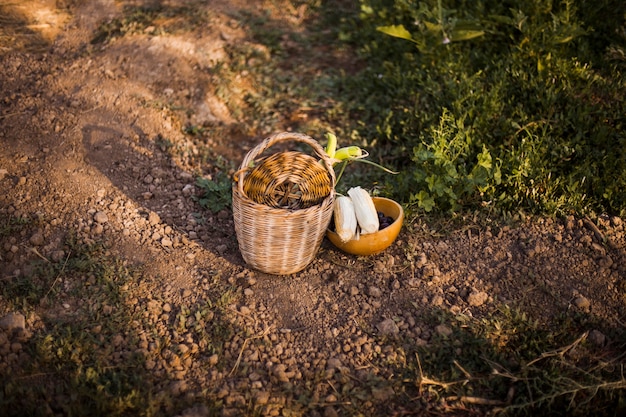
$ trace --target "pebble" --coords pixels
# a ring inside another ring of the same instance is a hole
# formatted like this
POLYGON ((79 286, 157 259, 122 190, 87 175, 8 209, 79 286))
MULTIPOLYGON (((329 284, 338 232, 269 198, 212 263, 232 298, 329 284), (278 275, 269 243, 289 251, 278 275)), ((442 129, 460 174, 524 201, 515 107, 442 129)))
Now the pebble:
POLYGON ((381 297, 382 293, 382 292, 379 288, 374 286, 370 286, 368 290, 369 295, 373 297, 377 298, 381 297))
POLYGON ((19 313, 12 312, 3 317, 0 321, 0 328, 5 329, 3 330, 11 331, 15 329, 21 330, 25 329, 25 316, 19 313))
POLYGON ((103 224, 107 222, 108 222, 108 218, 107 214, 101 211, 99 211, 94 214, 93 220, 98 223, 103 224))
POLYGON ((586 309, 590 308, 591 304, 589 300, 585 297, 583 296, 579 296, 574 299, 573 304, 578 308, 582 310, 586 310, 586 309))
POLYGON ((376 400, 381 402, 385 402, 392 398, 395 394, 394 389, 390 386, 385 386, 387 387, 377 388, 376 387, 372 388, 372 397, 376 400))
POLYGON ((452 335, 453 331, 450 327, 444 324, 440 324, 435 327, 435 332, 440 335, 445 337, 449 337, 452 335))
POLYGON ((157 213, 153 212, 150 212, 148 216, 148 221, 150 224, 151 225, 158 225, 161 221, 160 217, 157 213))
POLYGON ((380 333, 384 335, 396 335, 399 333, 399 329, 397 325, 393 319, 385 319, 376 326, 380 333))
POLYGON ((29 240, 30 243, 35 246, 39 246, 43 245, 44 241, 44 238, 41 232, 37 232, 31 236, 29 240))
POLYGON ((605 345, 606 341, 606 336, 601 332, 595 329, 590 331, 588 337, 591 342, 597 346, 601 347, 605 345))
POLYGON ((332 357, 334 358, 329 358, 326 364, 328 370, 329 369, 339 369, 342 367, 342 363, 340 359, 336 358, 332 357))
POLYGON ((487 293, 485 292, 473 290, 469 295, 467 301, 468 302, 470 306, 476 306, 474 307, 482 306, 488 299, 489 298, 487 293))

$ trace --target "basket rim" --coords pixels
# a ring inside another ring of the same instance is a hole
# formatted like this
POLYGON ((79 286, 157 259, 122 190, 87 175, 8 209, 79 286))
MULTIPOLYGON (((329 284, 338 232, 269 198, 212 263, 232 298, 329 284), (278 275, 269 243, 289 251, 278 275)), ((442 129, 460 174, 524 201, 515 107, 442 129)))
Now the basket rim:
MULTIPOLYGON (((318 141, 307 135, 301 133, 289 132, 278 132, 266 138, 256 146, 248 152, 242 161, 239 168, 235 173, 233 177, 240 195, 249 199, 243 188, 245 177, 250 169, 250 165, 254 162, 256 158, 272 146, 282 142, 290 141, 303 143, 311 147, 316 155, 320 157, 326 170, 329 174, 331 181, 331 191, 328 196, 333 196, 336 180, 336 176, 332 165, 332 161, 318 141)), ((266 207, 264 204, 255 203, 262 207, 266 207)))
POLYGON ((307 215, 309 212, 313 212, 320 209, 324 205, 328 204, 328 200, 334 201, 336 194, 334 187, 331 190, 328 196, 327 196, 317 204, 306 208, 297 209, 281 207, 274 207, 254 201, 243 192, 240 189, 237 185, 233 184, 232 189, 233 193, 233 197, 241 199, 242 202, 254 209, 262 210, 266 213, 277 214, 282 214, 286 213, 297 212, 303 215, 307 215))

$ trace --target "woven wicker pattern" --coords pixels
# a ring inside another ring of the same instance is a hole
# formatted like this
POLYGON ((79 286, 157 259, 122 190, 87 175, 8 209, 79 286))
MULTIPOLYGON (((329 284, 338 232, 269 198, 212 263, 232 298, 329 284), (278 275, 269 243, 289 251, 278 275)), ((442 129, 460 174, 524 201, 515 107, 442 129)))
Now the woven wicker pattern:
POLYGON ((319 160, 299 152, 290 151, 278 153, 265 158, 252 168, 246 178, 244 185, 244 192, 249 198, 258 203, 277 208, 303 209, 319 204, 329 193, 331 188, 331 179, 327 171, 322 164, 316 162, 319 160))
POLYGON ((332 216, 334 197, 335 175, 329 158, 317 141, 303 134, 285 132, 270 136, 254 148, 247 154, 235 176, 233 187, 233 212, 236 234, 242 256, 250 266, 263 272, 280 275, 298 272, 307 266, 315 257, 332 216), (281 152, 267 157, 262 156, 263 152, 279 142, 297 142, 310 145, 316 157, 293 151, 281 152), (263 192, 264 187, 269 192, 263 192))

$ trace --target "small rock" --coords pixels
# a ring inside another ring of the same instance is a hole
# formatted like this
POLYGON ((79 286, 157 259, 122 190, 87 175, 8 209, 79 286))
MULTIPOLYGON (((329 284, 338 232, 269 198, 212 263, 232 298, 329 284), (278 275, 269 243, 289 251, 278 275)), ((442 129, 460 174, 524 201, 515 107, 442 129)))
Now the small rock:
POLYGON ((332 403, 337 402, 337 398, 336 395, 332 394, 330 394, 325 397, 325 402, 328 403, 332 403))
POLYGON ((159 224, 161 221, 160 217, 157 213, 153 212, 150 212, 148 216, 148 220, 150 224, 154 226, 155 225, 159 224))
POLYGON ((573 304, 578 308, 582 310, 585 310, 589 308, 591 304, 590 305, 590 301, 585 297, 583 296, 579 296, 574 299, 573 304))
POLYGON ((210 366, 214 366, 217 365, 219 358, 220 357, 216 354, 214 354, 210 356, 208 361, 210 366))
POLYGON ((266 391, 257 391, 254 395, 254 399, 256 404, 260 405, 264 405, 268 403, 270 398, 270 393, 266 391))
POLYGON ((370 296, 378 298, 381 297, 382 293, 382 292, 379 288, 374 286, 370 286, 368 290, 368 292, 370 296))
POLYGON ((161 239, 161 245, 165 247, 171 247, 173 243, 172 240, 166 237, 165 237, 161 239))
POLYGON ((383 262, 379 260, 374 263, 374 271, 379 272, 385 272, 386 270, 386 266, 383 262))
POLYGON ((37 232, 31 236, 29 240, 30 243, 35 246, 41 246, 44 242, 44 238, 42 234, 43 233, 37 232))
POLYGON ((388 401, 395 393, 392 387, 390 386, 386 386, 388 387, 376 388, 372 388, 372 397, 376 400, 382 402, 388 401))
POLYGON ((174 381, 170 384, 169 391, 170 391, 172 395, 176 396, 181 394, 187 390, 187 384, 184 380, 180 380, 178 381, 174 381))
POLYGON ((482 306, 488 299, 488 294, 484 292, 480 291, 472 291, 469 295, 467 300, 470 306, 477 306, 475 307, 482 306))
POLYGON ((449 337, 453 332, 451 328, 448 326, 444 324, 440 324, 435 327, 435 332, 440 335, 445 337, 449 337))
POLYGON ((216 251, 221 255, 222 255, 227 251, 228 247, 226 244, 221 244, 216 247, 216 251))
POLYGON ((94 221, 101 224, 108 222, 108 217, 105 212, 99 211, 94 214, 94 221))
POLYGON ((396 335, 399 333, 399 329, 396 323, 391 319, 385 319, 376 326, 380 333, 384 335, 396 335))
POLYGON ((149 174, 144 177, 143 182, 146 184, 151 184, 154 180, 154 178, 149 174))
POLYGON ((183 195, 188 196, 192 195, 194 191, 194 186, 191 184, 187 184, 183 187, 182 191, 183 195))
POLYGON ((431 301, 431 304, 436 307, 443 305, 444 301, 443 297, 440 295, 435 295, 431 301))
POLYGON ((605 345, 606 341, 606 336, 602 333, 599 331, 594 329, 590 331, 588 337, 590 341, 596 345, 601 347, 605 345))
POLYGON ((409 278, 407 282, 407 285, 412 288, 415 288, 419 286, 420 284, 420 280, 417 278, 409 278))
POLYGON ((25 318, 22 314, 18 313, 9 313, 0 320, 0 328, 5 329, 3 330, 11 331, 15 329, 21 330, 25 329, 25 318))
POLYGON ((53 252, 52 251, 51 257, 52 261, 57 262, 58 262, 64 258, 65 254, 63 250, 57 250, 53 252))
POLYGON ((342 367, 342 363, 340 359, 336 358, 329 358, 326 365, 327 365, 327 369, 338 369, 342 367))

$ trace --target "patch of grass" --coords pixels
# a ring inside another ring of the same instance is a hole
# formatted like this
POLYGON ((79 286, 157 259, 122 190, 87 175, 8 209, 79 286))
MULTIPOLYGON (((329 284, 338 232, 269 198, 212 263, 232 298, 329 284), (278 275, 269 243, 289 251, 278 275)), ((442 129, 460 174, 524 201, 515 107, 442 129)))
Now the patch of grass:
POLYGON ((623 349, 626 344, 623 334, 614 334, 613 346, 600 347, 588 340, 588 328, 602 328, 599 323, 582 322, 575 317, 563 316, 549 328, 534 321, 513 308, 503 306, 487 318, 481 320, 438 310, 423 318, 434 325, 444 323, 451 331, 450 335, 434 333, 427 346, 415 346, 412 340, 404 341, 403 353, 389 366, 401 375, 404 382, 394 387, 412 399, 429 398, 429 407, 450 413, 482 414, 486 412, 512 416, 553 415, 617 415, 624 410, 626 382, 623 372, 623 349))
POLYGON ((155 411, 167 404, 155 397, 156 381, 145 371, 143 354, 135 350, 123 350, 113 344, 115 340, 122 338, 132 347, 135 336, 130 324, 143 318, 129 308, 126 289, 141 280, 141 272, 128 267, 120 260, 111 256, 102 244, 86 245, 70 236, 64 244, 68 255, 58 263, 41 261, 29 275, 3 286, 3 299, 15 310, 22 311, 27 315, 41 315, 41 322, 28 341, 23 344, 29 360, 21 360, 20 366, 3 375, 3 388, 0 392, 0 408, 9 416, 62 414, 67 415, 154 415, 155 411))
POLYGON ((362 0, 359 9, 343 16, 339 38, 358 47, 365 67, 356 74, 344 78, 342 91, 337 95, 351 115, 362 123, 357 128, 360 136, 403 171, 400 177, 389 178, 388 192, 397 199, 426 211, 434 209, 446 211, 486 204, 505 210, 524 209, 537 212, 560 213, 626 212, 626 201, 619 191, 626 185, 619 173, 626 169, 624 127, 626 108, 620 97, 626 92, 622 54, 626 47, 623 7, 618 1, 606 0, 591 6, 582 1, 543 2, 531 0, 504 3, 487 0, 475 2, 432 0, 423 2, 362 0))
POLYGON ((25 217, 20 217, 8 216, 2 220, 2 224, 0 226, 0 238, 2 238, 17 234, 21 230, 27 225, 31 223, 31 220, 25 217))

